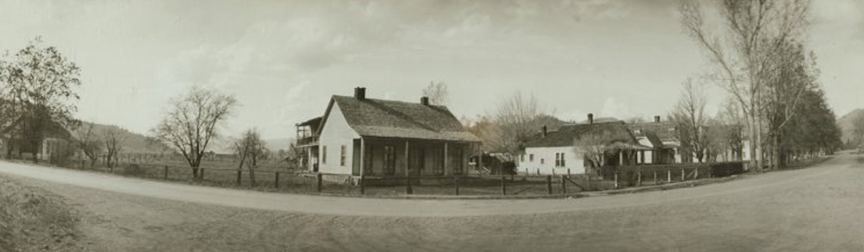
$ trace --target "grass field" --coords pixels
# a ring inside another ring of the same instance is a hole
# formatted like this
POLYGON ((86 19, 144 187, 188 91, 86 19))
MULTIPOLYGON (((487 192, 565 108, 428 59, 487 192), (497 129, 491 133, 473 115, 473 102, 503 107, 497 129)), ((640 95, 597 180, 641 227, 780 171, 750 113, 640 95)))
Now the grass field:
POLYGON ((0 251, 81 251, 77 243, 80 235, 77 226, 80 220, 70 211, 71 207, 67 206, 60 198, 38 189, 25 186, 0 176, 0 251))

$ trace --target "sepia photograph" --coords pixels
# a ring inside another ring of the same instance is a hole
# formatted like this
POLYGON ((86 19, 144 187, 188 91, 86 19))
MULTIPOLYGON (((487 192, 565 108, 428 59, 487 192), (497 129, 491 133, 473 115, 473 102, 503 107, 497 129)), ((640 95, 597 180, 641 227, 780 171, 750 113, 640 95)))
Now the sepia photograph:
POLYGON ((864 251, 864 1, 856 0, 0 0, 0 252, 61 251, 65 252, 488 251, 721 251, 864 251))

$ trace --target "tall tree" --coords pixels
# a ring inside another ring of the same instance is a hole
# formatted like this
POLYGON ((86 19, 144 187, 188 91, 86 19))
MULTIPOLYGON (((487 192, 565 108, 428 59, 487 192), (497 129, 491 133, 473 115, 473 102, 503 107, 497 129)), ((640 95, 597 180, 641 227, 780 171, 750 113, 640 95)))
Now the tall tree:
POLYGON ((774 169, 782 168, 785 164, 783 156, 787 154, 781 140, 786 136, 784 129, 788 127, 788 123, 797 116, 808 116, 801 114, 802 110, 798 108, 806 92, 819 88, 817 82, 819 71, 815 63, 815 54, 811 53, 809 59, 804 52, 803 45, 793 41, 783 42, 780 52, 776 55, 777 60, 767 63, 772 71, 767 72, 765 96, 765 112, 768 128, 768 137, 771 142, 767 145, 770 150, 769 159, 770 167, 774 169))
POLYGON ((185 96, 176 98, 172 101, 170 109, 163 119, 152 131, 155 137, 181 153, 192 169, 193 177, 200 178, 199 171, 201 161, 204 156, 211 141, 220 137, 219 126, 231 115, 236 104, 236 99, 231 95, 222 94, 217 91, 197 86, 193 86, 185 96))
POLYGON ((694 156, 701 164, 704 160, 709 139, 706 135, 706 128, 708 119, 705 113, 707 102, 707 96, 703 88, 699 85, 694 83, 693 80, 688 78, 682 85, 682 89, 679 100, 672 113, 672 119, 678 129, 683 148, 687 153, 685 156, 689 163, 694 156))
POLYGON ((449 92, 446 83, 442 82, 430 82, 430 84, 424 89, 422 93, 424 97, 428 97, 430 104, 444 106, 448 105, 449 99, 449 92))
POLYGON ((81 84, 79 67, 65 56, 56 48, 43 46, 41 39, 37 37, 10 59, 0 64, 0 83, 4 84, 0 91, 1 108, 4 118, 0 125, 7 127, 1 131, 11 133, 11 139, 6 140, 11 144, 16 144, 19 150, 26 149, 33 154, 34 161, 38 160, 37 154, 47 130, 58 130, 50 125, 72 128, 77 127, 78 121, 74 119, 73 115, 77 110, 76 103, 80 98, 74 89, 81 84))
POLYGON ((858 148, 864 148, 864 113, 860 114, 858 114, 853 120, 853 139, 852 139, 855 144, 854 146, 858 148))
POLYGON ((722 0, 717 7, 724 30, 718 35, 713 34, 705 27, 706 20, 699 1, 691 1, 681 0, 679 6, 682 24, 686 33, 692 37, 695 42, 707 52, 709 58, 716 64, 719 75, 717 82, 734 97, 746 114, 749 140, 751 144, 752 165, 758 173, 762 168, 763 123, 765 119, 762 98, 770 70, 769 63, 775 61, 786 42, 802 35, 807 24, 810 7, 809 0, 722 0))

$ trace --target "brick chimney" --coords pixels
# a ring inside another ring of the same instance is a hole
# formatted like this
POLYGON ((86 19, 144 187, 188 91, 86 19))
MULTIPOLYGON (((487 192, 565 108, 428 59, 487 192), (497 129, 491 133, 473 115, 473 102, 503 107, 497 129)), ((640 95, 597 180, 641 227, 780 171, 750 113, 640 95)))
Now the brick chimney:
POLYGON ((430 105, 429 102, 429 97, 423 96, 425 97, 421 97, 421 102, 419 102, 423 105, 427 105, 426 106, 430 105))
POLYGON ((354 98, 356 98, 358 100, 365 100, 366 98, 366 88, 364 87, 356 87, 354 91, 354 98))
POLYGON ((546 125, 545 125, 543 126, 542 127, 542 136, 545 137, 548 135, 548 129, 546 125))
POLYGON ((654 118, 654 122, 661 122, 661 116, 657 115, 659 116, 655 116, 654 118))
POLYGON ((588 116, 588 123, 590 124, 594 124, 594 117, 593 113, 589 113, 588 116))

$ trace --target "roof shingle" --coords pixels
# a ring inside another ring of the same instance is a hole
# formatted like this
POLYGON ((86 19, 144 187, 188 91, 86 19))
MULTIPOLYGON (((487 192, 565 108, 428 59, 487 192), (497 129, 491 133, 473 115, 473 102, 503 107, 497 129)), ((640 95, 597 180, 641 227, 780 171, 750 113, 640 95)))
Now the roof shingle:
POLYGON ((333 96, 333 102, 338 104, 348 123, 360 136, 375 137, 402 138, 436 140, 478 142, 479 140, 475 135, 467 131, 454 115, 445 106, 434 106, 408 102, 367 99, 360 100, 353 97, 343 96, 333 96))

